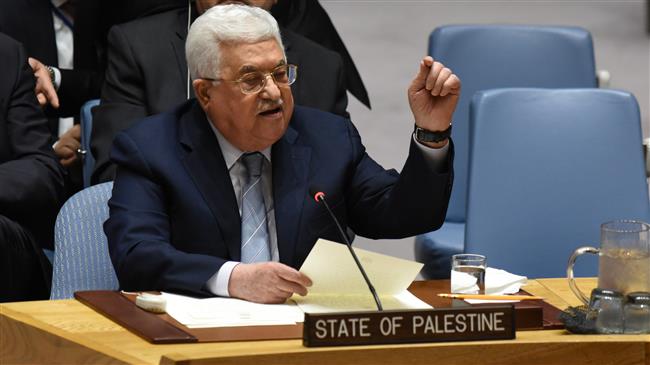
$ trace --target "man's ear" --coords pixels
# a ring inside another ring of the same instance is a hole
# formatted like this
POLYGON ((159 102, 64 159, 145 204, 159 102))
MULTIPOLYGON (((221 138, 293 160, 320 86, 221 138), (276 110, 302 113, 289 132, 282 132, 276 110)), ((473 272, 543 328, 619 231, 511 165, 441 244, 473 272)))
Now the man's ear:
POLYGON ((212 81, 208 80, 200 79, 196 79, 192 81, 193 89, 196 97, 203 109, 206 109, 210 99, 209 91, 212 85, 212 81))

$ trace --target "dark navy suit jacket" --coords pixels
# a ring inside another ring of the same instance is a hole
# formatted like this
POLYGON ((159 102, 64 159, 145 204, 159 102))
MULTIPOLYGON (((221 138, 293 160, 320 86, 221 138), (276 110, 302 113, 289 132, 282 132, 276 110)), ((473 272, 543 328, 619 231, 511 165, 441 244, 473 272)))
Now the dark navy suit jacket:
MULTIPOLYGON (((118 167, 110 206, 110 217, 105 224, 111 257, 122 288, 126 290, 160 290, 209 295, 203 284, 228 260, 240 260, 240 218, 234 190, 217 140, 203 111, 195 100, 190 100, 172 112, 147 118, 117 136, 110 157, 118 167)), ((448 155, 446 172, 439 174, 429 169, 419 148, 412 143, 408 159, 400 175, 395 170, 385 170, 367 155, 357 131, 348 119, 314 109, 296 106, 289 126, 284 136, 272 146, 272 182, 280 262, 298 269, 319 237, 339 241, 335 226, 324 210, 310 197, 309 187, 316 186, 328 194, 329 202, 339 220, 360 235, 372 238, 402 238, 438 229, 444 219, 451 189, 453 148, 448 155)))

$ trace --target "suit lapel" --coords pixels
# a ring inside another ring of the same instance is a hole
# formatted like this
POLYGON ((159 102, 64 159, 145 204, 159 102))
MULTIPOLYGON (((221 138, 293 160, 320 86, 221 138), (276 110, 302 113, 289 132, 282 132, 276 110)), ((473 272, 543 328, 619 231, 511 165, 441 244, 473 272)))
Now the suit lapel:
POLYGON ((289 30, 282 28, 281 31, 282 39, 285 50, 286 57, 289 63, 296 63, 300 60, 298 60, 299 53, 294 50, 293 44, 292 35, 289 30))
POLYGON ((236 261, 240 260, 241 250, 241 223, 236 199, 228 171, 216 137, 209 126, 208 121, 198 103, 194 102, 190 110, 181 117, 179 136, 183 148, 182 159, 184 165, 209 207, 222 234, 223 240, 228 247, 230 258, 236 261))
MULTIPOLYGON (((185 53, 185 42, 187 35, 187 11, 182 11, 178 13, 178 21, 174 23, 176 24, 175 34, 172 36, 170 41, 176 58, 181 84, 187 86, 187 73, 188 71, 185 53)), ((190 87, 190 98, 194 97, 194 92, 192 87, 190 87)))
POLYGON ((281 28, 282 39, 285 50, 286 57, 289 64, 294 64, 298 66, 298 78, 295 83, 291 87, 292 93, 294 96, 294 98, 299 95, 301 90, 300 72, 301 59, 300 54, 293 45, 292 36, 291 32, 287 29, 281 28))
POLYGON ((277 236, 278 247, 281 262, 290 265, 294 263, 301 214, 305 198, 308 194, 307 182, 311 152, 309 147, 295 144, 298 134, 295 130, 289 127, 282 138, 272 146, 272 174, 277 236))

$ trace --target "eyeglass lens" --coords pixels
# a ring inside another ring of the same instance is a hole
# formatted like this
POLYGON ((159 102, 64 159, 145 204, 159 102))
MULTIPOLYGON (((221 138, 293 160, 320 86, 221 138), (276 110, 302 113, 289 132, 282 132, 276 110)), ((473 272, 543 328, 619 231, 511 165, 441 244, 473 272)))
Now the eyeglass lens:
MULTIPOLYGON (((254 93, 260 91, 265 86, 268 74, 266 74, 259 72, 253 72, 243 75, 239 80, 239 81, 242 92, 247 93, 254 93)), ((274 69, 270 74, 277 85, 291 85, 296 79, 296 65, 283 65, 274 69)))

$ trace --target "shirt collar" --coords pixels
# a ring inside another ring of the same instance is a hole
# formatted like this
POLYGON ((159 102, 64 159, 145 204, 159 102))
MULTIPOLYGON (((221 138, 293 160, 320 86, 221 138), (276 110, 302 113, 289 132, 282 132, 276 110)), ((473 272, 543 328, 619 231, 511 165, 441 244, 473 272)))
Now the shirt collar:
MULTIPOLYGON (((211 121, 207 115, 206 115, 209 125, 216 137, 220 146, 227 167, 229 171, 233 166, 245 152, 240 150, 229 142, 220 132, 214 125, 211 121)), ((268 147, 263 150, 259 152, 263 154, 268 161, 271 162, 271 147, 268 147)))

